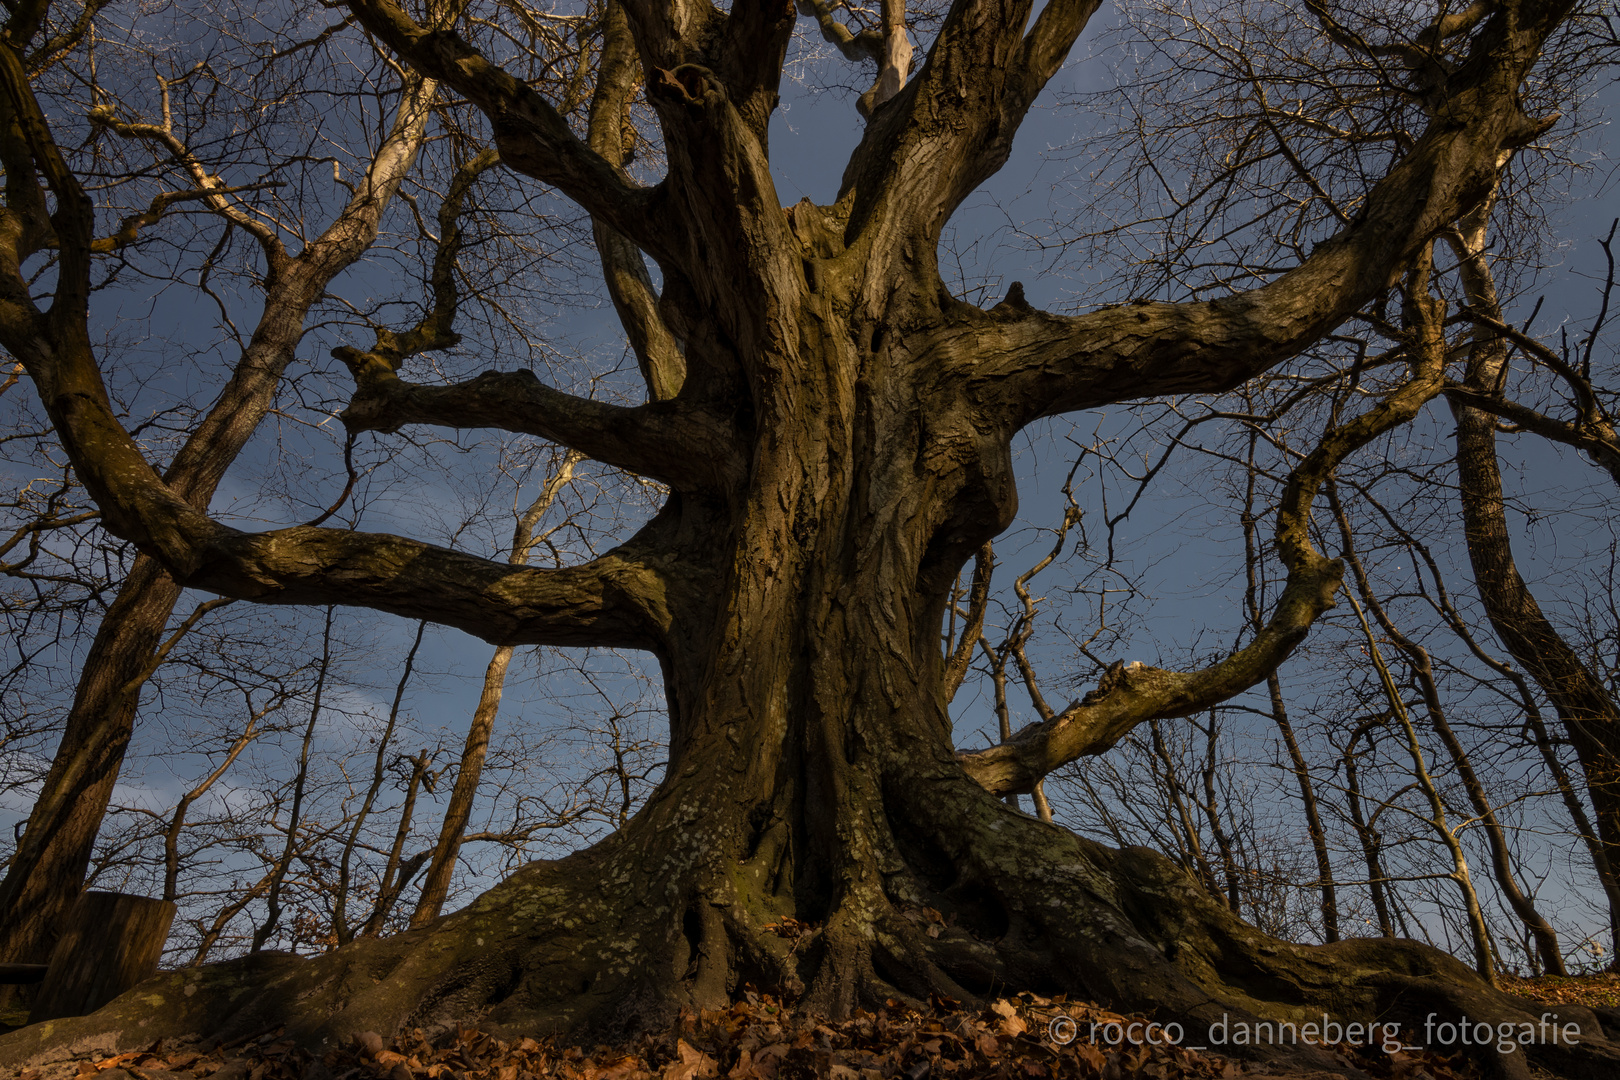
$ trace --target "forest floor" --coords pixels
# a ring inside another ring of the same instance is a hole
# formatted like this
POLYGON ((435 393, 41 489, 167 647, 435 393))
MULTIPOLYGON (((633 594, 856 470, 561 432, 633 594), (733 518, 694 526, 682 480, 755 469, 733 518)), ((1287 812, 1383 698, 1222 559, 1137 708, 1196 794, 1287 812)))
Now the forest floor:
MULTIPOLYGON (((766 995, 750 994, 729 1009, 684 1016, 672 1028, 626 1043, 585 1048, 550 1039, 503 1040, 470 1027, 431 1042, 417 1033, 388 1041, 370 1032, 317 1058, 272 1031, 246 1043, 220 1048, 162 1042, 133 1053, 97 1054, 21 1070, 15 1080, 202 1080, 526 1080, 542 1077, 565 1080, 1090 1080, 1228 1080, 1248 1076, 1316 1080, 1340 1074, 1243 1063, 1173 1045, 1131 1045, 1120 1035, 1134 1019, 1085 1004, 1024 994, 1002 999, 979 1011, 942 998, 923 1011, 892 1002, 885 1009, 834 1022, 797 1012, 766 995)), ((1427 1051, 1385 1053, 1380 1047, 1335 1047, 1344 1064, 1378 1080, 1469 1080, 1477 1075, 1461 1057, 1449 1059, 1427 1051)), ((1557 992, 1573 993, 1579 980, 1565 980, 1557 992)), ((1620 992, 1620 979, 1605 992, 1620 992)))
POLYGON ((1505 991, 1534 999, 1549 1005, 1578 1005, 1590 1008, 1620 1008, 1620 974, 1610 972, 1574 977, 1545 976, 1535 978, 1501 977, 1501 987, 1505 991))

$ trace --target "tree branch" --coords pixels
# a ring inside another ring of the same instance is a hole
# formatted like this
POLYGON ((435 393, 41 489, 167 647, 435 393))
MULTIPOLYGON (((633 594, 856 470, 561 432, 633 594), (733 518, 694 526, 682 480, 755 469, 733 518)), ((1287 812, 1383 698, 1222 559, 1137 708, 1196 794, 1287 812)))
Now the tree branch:
POLYGON ((815 20, 824 40, 835 47, 847 59, 856 63, 868 61, 881 65, 883 58, 883 34, 875 30, 852 31, 836 18, 836 5, 825 0, 794 0, 798 13, 815 20))
POLYGON ((1061 65, 1073 43, 1100 5, 1100 0, 1055 0, 1045 6, 1025 36, 1033 4, 1028 0, 959 0, 953 5, 920 73, 884 104, 875 104, 869 125, 847 168, 838 201, 851 205, 850 236, 873 225, 878 232, 893 224, 899 229, 879 257, 898 257, 908 242, 932 247, 955 207, 1006 161, 1015 135, 1031 103, 1061 65), (919 207, 929 208, 926 217, 917 213, 919 207))
MULTIPOLYGON (((607 222, 593 218, 593 233, 609 294, 636 357, 652 401, 669 400, 677 394, 685 379, 685 362, 677 341, 658 312, 659 299, 640 250, 607 222)), ((596 88, 591 106, 588 130, 589 146, 615 167, 621 167, 626 159, 626 133, 630 104, 641 80, 639 59, 621 5, 616 1, 609 3, 604 19, 604 38, 596 88)))
POLYGON ((744 452, 729 423, 689 403, 661 402, 628 408, 577 397, 543 385, 531 372, 488 372, 467 382, 437 388, 398 380, 385 358, 346 347, 332 351, 354 374, 359 389, 341 418, 350 431, 394 431, 411 422, 453 428, 490 428, 535 435, 580 451, 597 460, 664 483, 678 490, 717 489, 739 483, 746 469, 744 452))
POLYGON ((1582 425, 1556 419, 1495 394, 1481 392, 1459 383, 1448 382, 1444 391, 1448 401, 1485 412, 1527 431, 1580 450, 1588 454, 1620 485, 1620 440, 1611 424, 1601 421, 1582 425))
POLYGON ((1427 265, 1410 276, 1406 309, 1411 330, 1412 378, 1364 414, 1327 431, 1316 449, 1290 474, 1278 508, 1276 538, 1278 557, 1289 571, 1285 587, 1269 621, 1248 644, 1212 666, 1190 673, 1115 662, 1092 691, 1051 719, 1025 728, 1010 740, 989 749, 958 754, 958 760, 976 781, 996 795, 1031 791, 1044 776, 1069 761, 1106 751, 1142 722, 1196 714, 1264 680, 1303 640, 1317 616, 1332 606, 1342 578, 1342 565, 1317 553, 1309 538, 1311 504, 1319 488, 1349 454, 1409 419, 1442 390, 1446 343, 1442 331, 1444 304, 1427 294, 1427 265))
POLYGON ((1526 7, 1515 20, 1495 16, 1472 39, 1473 52, 1452 78, 1448 93, 1419 142, 1370 190, 1356 219, 1290 271, 1262 287, 1209 302, 1174 304, 1141 301, 1066 319, 1010 304, 965 320, 943 336, 930 360, 948 366, 966 393, 1015 429, 1040 417, 1148 395, 1224 391, 1294 355, 1386 290, 1432 238, 1491 194, 1504 153, 1546 127, 1546 121, 1527 121, 1517 103, 1518 87, 1538 57, 1541 44, 1570 5, 1560 2, 1526 7))
MULTIPOLYGON (((678 556, 656 554, 667 532, 663 514, 623 546, 583 566, 558 570, 521 568, 389 535, 300 527, 249 535, 211 520, 200 507, 223 465, 191 467, 181 460, 189 450, 218 459, 220 443, 245 438, 259 419, 252 406, 273 386, 280 370, 272 357, 239 366, 226 395, 242 382, 237 406, 213 409, 169 470, 173 484, 161 481, 113 410, 89 340, 86 317, 94 210, 56 145, 13 49, 0 43, 0 88, 9 117, 57 199, 52 225, 61 248, 58 284, 50 312, 40 314, 24 296, 20 320, 0 313, 0 342, 25 366, 82 484, 102 510, 102 526, 156 558, 181 584, 266 603, 351 604, 447 623, 496 643, 565 642, 660 649, 666 639, 673 582, 653 566, 680 566, 678 556)), ((346 211, 295 263, 301 287, 317 296, 334 274, 369 246, 381 208, 414 159, 433 93, 432 81, 410 79, 395 126, 346 211)), ((305 307, 291 323, 295 341, 305 307)))
POLYGON ((456 278, 457 264, 463 237, 460 219, 466 198, 475 182, 486 172, 500 163, 498 151, 486 148, 459 168, 451 180, 437 214, 439 232, 428 283, 432 298, 431 306, 411 329, 402 333, 382 327, 375 328, 373 347, 366 353, 342 346, 332 354, 350 365, 353 371, 364 356, 391 372, 396 371, 405 359, 430 351, 451 348, 462 340, 454 330, 454 322, 459 306, 460 292, 456 278))
POLYGON ((575 568, 541 569, 481 558, 391 535, 296 527, 257 534, 229 533, 197 549, 197 570, 181 579, 183 584, 262 603, 295 604, 350 604, 456 627, 495 645, 552 644, 613 646, 662 650, 671 619, 663 578, 642 551, 645 531, 612 552, 575 568))
POLYGON ((987 542, 975 554, 974 570, 971 581, 968 606, 963 628, 948 659, 943 680, 944 695, 947 701, 953 700, 968 671, 975 645, 982 638, 991 582, 995 566, 992 544, 987 542))
POLYGON ((517 171, 555 186, 596 218, 601 219, 645 249, 658 253, 667 250, 662 230, 657 223, 664 196, 663 186, 649 189, 633 185, 626 176, 577 137, 561 114, 525 83, 494 64, 451 30, 429 30, 416 23, 395 0, 349 0, 349 7, 364 26, 401 55, 413 68, 456 89, 489 118, 503 161, 517 171))
MULTIPOLYGON (((219 176, 212 174, 172 130, 170 102, 170 81, 158 77, 164 119, 161 125, 120 121, 112 104, 104 104, 91 110, 88 117, 93 126, 101 126, 127 139, 156 143, 168 152, 171 159, 185 170, 195 187, 191 195, 205 203, 211 211, 238 227, 258 241, 273 276, 285 270, 289 257, 274 225, 244 209, 226 195, 235 189, 228 189, 219 176)), ((150 213, 162 210, 155 200, 150 213)))

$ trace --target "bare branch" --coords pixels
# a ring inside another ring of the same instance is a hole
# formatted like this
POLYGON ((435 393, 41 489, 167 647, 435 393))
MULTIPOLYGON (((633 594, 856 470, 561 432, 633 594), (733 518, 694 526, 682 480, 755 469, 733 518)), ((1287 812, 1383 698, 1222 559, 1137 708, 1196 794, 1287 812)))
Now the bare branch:
POLYGON ((1444 303, 1427 296, 1427 266, 1408 283, 1407 313, 1414 332, 1411 350, 1413 372, 1410 380, 1365 413, 1326 432, 1317 448, 1291 473, 1278 510, 1276 540, 1278 556, 1288 570, 1287 583, 1269 621, 1247 645, 1213 665, 1194 672, 1175 672, 1117 661, 1104 676, 1096 689, 1049 720, 1026 728, 1009 741, 986 750, 958 754, 958 759, 973 778, 995 795, 1029 791, 1050 771, 1081 756, 1105 752, 1143 721, 1193 715, 1264 680, 1303 640, 1315 619, 1332 605, 1341 580, 1342 565, 1317 553, 1309 538, 1311 504, 1319 488, 1349 454, 1409 419, 1442 390, 1446 344, 1442 329, 1444 303))
POLYGON ((846 59, 856 62, 868 61, 881 65, 883 61, 883 34, 872 30, 852 31, 836 18, 836 5, 823 0, 795 0, 797 10, 807 17, 814 19, 824 39, 838 49, 846 59))
MULTIPOLYGON (((838 201, 850 207, 850 233, 864 230, 871 221, 880 233, 899 227, 875 256, 898 258, 908 243, 936 243, 947 219, 964 198, 1006 161, 1015 135, 1031 103, 1061 65, 1073 43, 1100 5, 1100 0, 1055 0, 1044 7, 1025 37, 1033 4, 1025 0, 959 0, 952 8, 921 72, 883 105, 875 102, 872 120, 848 167, 838 201), (921 219, 914 212, 918 205, 938 209, 921 219)), ((882 62, 900 59, 900 42, 890 39, 882 62)), ((890 9, 885 5, 885 26, 890 25, 890 9)))
POLYGON ((1529 121, 1518 107, 1517 88, 1567 4, 1541 5, 1534 18, 1496 19, 1478 32, 1477 60, 1461 69, 1422 139, 1369 192, 1358 217, 1295 268, 1262 287, 1206 303, 1175 304, 1142 302, 1105 308, 1076 318, 1061 318, 1009 304, 986 319, 970 318, 938 342, 935 355, 955 368, 965 392, 1020 426, 1040 417, 1145 395, 1226 390, 1296 353, 1391 287, 1397 275, 1434 237, 1491 194, 1506 151, 1545 129, 1546 121, 1529 121), (979 337, 971 354, 959 351, 963 331, 979 337), (984 334, 995 334, 996 346, 986 349, 984 334))
POLYGON ((418 423, 457 428, 490 428, 536 435, 580 451, 597 460, 663 482, 679 490, 725 487, 739 481, 746 466, 742 447, 730 423, 691 404, 665 401, 628 408, 577 397, 544 385, 530 372, 488 372, 467 382, 437 388, 398 380, 387 358, 345 347, 334 351, 356 377, 357 393, 341 417, 351 431, 394 431, 407 424, 418 423))
MULTIPOLYGON (((674 337, 658 311, 659 298, 650 278, 641 250, 605 221, 593 219, 593 235, 597 246, 608 291, 635 354, 652 401, 668 400, 677 394, 685 378, 685 360, 674 337)), ((626 158, 625 135, 630 105, 641 79, 640 67, 623 9, 617 2, 610 4, 604 18, 604 40, 596 91, 592 101, 588 132, 589 146, 615 167, 622 166, 626 158)))
POLYGON ((982 637, 991 581, 995 565, 992 545, 986 542, 976 554, 967 611, 963 629, 948 660, 943 680, 944 696, 947 701, 953 700, 968 671, 975 645, 982 637))
POLYGON ((555 186, 584 208, 647 250, 664 251, 663 231, 657 224, 664 189, 636 187, 620 171, 578 138, 560 113, 520 79, 499 68, 451 30, 428 30, 413 20, 395 0, 353 0, 349 5, 361 23, 396 51, 416 69, 455 88, 489 117, 503 161, 515 170, 555 186))

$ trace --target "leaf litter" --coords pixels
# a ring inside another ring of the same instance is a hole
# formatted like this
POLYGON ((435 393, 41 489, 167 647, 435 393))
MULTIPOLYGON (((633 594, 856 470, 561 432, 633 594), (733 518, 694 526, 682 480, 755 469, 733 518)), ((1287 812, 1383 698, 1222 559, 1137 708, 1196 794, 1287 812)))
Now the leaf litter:
MULTIPOLYGON (((937 996, 928 1010, 890 1000, 883 1009, 833 1021, 794 1009, 773 997, 751 991, 728 1009, 683 1012, 674 1027, 622 1043, 589 1049, 550 1037, 507 1040, 465 1025, 432 1041, 419 1030, 386 1039, 371 1031, 317 1057, 275 1031, 245 1044, 211 1049, 161 1040, 144 1050, 111 1055, 94 1054, 20 1071, 16 1080, 431 1080, 909 1080, 1231 1080, 1248 1076, 1323 1080, 1336 1073, 1238 1061, 1173 1045, 1120 1045, 1089 1041, 1084 1033, 1147 1018, 1123 1015, 1092 1005, 1025 993, 1001 999, 980 1010, 937 996), (1060 1016, 1072 1019, 1081 1035, 1065 1045, 1051 1039, 1048 1026, 1060 1016)), ((1386 1054, 1376 1048, 1335 1046, 1343 1070, 1380 1080, 1474 1080, 1480 1075, 1466 1059, 1424 1051, 1386 1054)))

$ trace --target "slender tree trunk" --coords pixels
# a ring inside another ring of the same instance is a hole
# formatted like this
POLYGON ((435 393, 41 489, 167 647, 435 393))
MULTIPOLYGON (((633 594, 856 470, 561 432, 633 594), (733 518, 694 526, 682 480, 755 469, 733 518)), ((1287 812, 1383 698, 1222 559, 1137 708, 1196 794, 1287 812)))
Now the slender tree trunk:
MULTIPOLYGON (((1526 726, 1551 775, 1578 834, 1586 847, 1608 901, 1611 913, 1620 912, 1620 880, 1608 860, 1608 853, 1591 822, 1586 806, 1559 755, 1559 749, 1553 742, 1534 700, 1526 692, 1526 726)), ((1616 932, 1611 922, 1611 934, 1616 932)))
MULTIPOLYGON (((1321 896, 1320 908, 1324 940, 1330 943, 1340 939, 1339 917, 1334 876, 1314 783, 1288 714, 1279 676, 1274 670, 1266 678, 1271 714, 1288 753, 1295 781, 1299 789, 1318 874, 1317 883, 1321 896)), ((1246 579, 1245 605, 1251 624, 1258 634, 1264 627, 1260 567, 1260 549, 1256 508, 1256 481, 1259 470, 1256 463, 1257 433, 1251 431, 1248 438, 1244 509, 1241 519, 1245 543, 1246 579)))
POLYGON ((322 642, 322 652, 309 717, 303 734, 286 829, 286 839, 282 853, 273 865, 267 892, 267 912, 264 921, 254 934, 250 952, 258 953, 277 927, 282 909, 280 899, 282 888, 298 850, 297 837, 302 818, 302 806, 309 773, 312 741, 321 713, 324 692, 331 666, 332 628, 334 609, 328 605, 325 614, 322 642))
POLYGON ((1399 631, 1373 592, 1366 571, 1358 556, 1348 518, 1334 488, 1328 488, 1329 503, 1343 542, 1343 558, 1350 568, 1358 591, 1386 636, 1403 652, 1423 695, 1427 717, 1457 769, 1475 817, 1486 836, 1496 882, 1509 906, 1535 941, 1541 965, 1548 974, 1563 975, 1567 974, 1555 930, 1520 887, 1512 866, 1513 861, 1505 833, 1488 792, 1481 783, 1462 744, 1449 724, 1433 671, 1432 660, 1428 650, 1399 631))
POLYGON ((428 623, 424 621, 419 623, 397 684, 386 723, 375 753, 373 774, 360 808, 355 815, 340 861, 338 878, 334 900, 332 924, 335 937, 340 945, 345 944, 354 937, 348 921, 347 906, 351 875, 352 855, 386 778, 387 758, 405 694, 428 623))
POLYGON ((1234 900, 1223 892, 1220 882, 1203 849, 1199 831, 1187 808, 1179 769, 1164 740, 1161 723, 1153 720, 1149 725, 1154 756, 1162 770, 1154 787, 1167 795, 1173 815, 1167 822, 1172 835, 1180 837, 1181 862, 1202 881, 1212 897, 1235 911, 1234 900))
MULTIPOLYGON (((1451 401, 1456 424, 1456 459, 1466 540, 1475 584, 1493 628, 1509 653, 1538 684, 1560 718, 1581 765, 1607 864, 1595 866, 1610 900, 1611 942, 1620 942, 1620 913, 1612 899, 1619 895, 1613 871, 1620 862, 1620 709, 1601 679, 1583 661, 1546 616, 1515 565, 1496 444, 1496 418, 1488 413, 1451 401)), ((1483 209, 1462 222, 1454 245, 1471 303, 1499 319, 1500 311, 1484 254, 1485 216, 1483 209)), ((1506 345, 1490 331, 1481 331, 1470 351, 1464 381, 1468 389, 1489 395, 1499 394, 1508 359, 1506 345)))
POLYGON ((1218 729, 1215 711, 1211 710, 1206 737, 1206 749, 1205 760, 1200 770, 1204 796, 1201 807, 1220 855, 1228 906, 1235 914, 1242 915, 1242 897, 1239 867, 1232 842, 1222 821, 1217 797, 1216 776, 1218 729))
POLYGON ((1387 878, 1381 863, 1381 837, 1374 822, 1367 819, 1362 807, 1362 797, 1355 745, 1364 731, 1358 730, 1347 743, 1343 755, 1343 761, 1346 777, 1346 795, 1352 822, 1361 845, 1371 899, 1378 921, 1381 936, 1391 938, 1396 936, 1389 903, 1386 897, 1387 878))
POLYGON ((1283 740, 1299 790, 1317 869, 1324 940, 1330 943, 1341 939, 1336 884, 1315 788, 1307 762, 1294 731, 1281 690, 1280 679, 1274 673, 1266 678, 1272 718, 1283 740))
POLYGON ((1495 960, 1489 929, 1484 917, 1465 852, 1455 830, 1449 824, 1444 801, 1428 768, 1416 731, 1397 686, 1383 659, 1375 636, 1360 606, 1352 596, 1350 601, 1356 612, 1367 642, 1368 649, 1392 714, 1401 727, 1416 784, 1428 803, 1430 816, 1426 821, 1450 856, 1451 870, 1448 876, 1457 886, 1471 934, 1476 970, 1483 979, 1495 984, 1495 960))
MULTIPOLYGON (((1475 815, 1485 833, 1491 854, 1493 871, 1505 899, 1535 943, 1537 955, 1544 973, 1561 976, 1568 975, 1555 929, 1536 908, 1533 900, 1523 892, 1512 869, 1512 858, 1505 832, 1464 748, 1441 711, 1431 702, 1429 713, 1431 723, 1457 768, 1475 815)), ((1425 694, 1431 693, 1432 677, 1426 676, 1425 694)))
POLYGON ((418 796, 433 760, 425 748, 418 755, 408 758, 412 766, 400 815, 373 909, 361 931, 361 935, 374 936, 381 933, 394 906, 418 868, 425 862, 431 853, 431 848, 405 859, 403 852, 414 821, 414 812, 418 796))
POLYGON ((487 667, 479 700, 469 727, 456 777, 437 843, 432 851, 429 866, 416 907, 409 921, 413 928, 423 925, 437 917, 446 898, 463 836, 468 824, 491 734, 501 700, 507 669, 514 653, 513 647, 503 646, 496 649, 487 667))
MULTIPOLYGON (((453 789, 416 906, 410 920, 411 927, 420 927, 438 916, 447 896, 463 837, 466 832, 503 691, 507 670, 514 653, 512 646, 499 646, 487 666, 479 699, 465 741, 453 789)), ((564 455, 556 471, 547 478, 536 497, 516 522, 508 561, 514 565, 524 565, 536 544, 546 535, 537 532, 539 523, 571 480, 583 455, 571 451, 564 455)))

